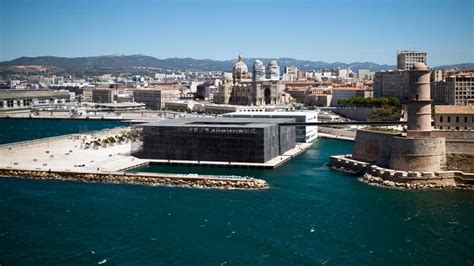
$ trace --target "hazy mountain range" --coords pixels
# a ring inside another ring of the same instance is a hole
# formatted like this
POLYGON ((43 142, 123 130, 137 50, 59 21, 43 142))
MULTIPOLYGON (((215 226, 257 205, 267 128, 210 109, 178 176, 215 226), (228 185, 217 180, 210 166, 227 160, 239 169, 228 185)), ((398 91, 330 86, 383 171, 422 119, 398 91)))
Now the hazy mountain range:
MULTIPOLYGON (((158 59, 154 57, 143 55, 106 55, 108 56, 84 57, 71 58, 50 56, 30 57, 22 57, 9 61, 0 62, 0 71, 8 71, 21 72, 23 68, 18 66, 43 66, 52 71, 81 72, 108 72, 142 68, 154 68, 168 70, 220 71, 231 71, 236 59, 223 61, 207 59, 179 58, 158 59)), ((359 69, 368 69, 373 71, 397 69, 395 65, 378 64, 371 62, 362 62, 346 63, 338 62, 330 63, 322 61, 317 61, 301 60, 290 58, 277 58, 281 71, 287 66, 296 66, 302 70, 315 70, 337 68, 339 67, 344 68, 348 67, 355 71, 359 69)), ((440 66, 435 68, 474 69, 474 64, 470 63, 464 64, 440 66)), ((246 58, 244 59, 250 70, 256 58, 246 58)), ((263 61, 265 65, 269 63, 272 58, 257 58, 263 61)))

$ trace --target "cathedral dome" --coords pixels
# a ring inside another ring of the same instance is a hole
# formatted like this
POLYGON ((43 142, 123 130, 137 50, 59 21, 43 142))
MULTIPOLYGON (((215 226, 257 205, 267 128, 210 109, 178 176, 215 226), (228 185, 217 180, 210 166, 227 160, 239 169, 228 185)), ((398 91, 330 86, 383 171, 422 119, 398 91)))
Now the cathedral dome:
POLYGON ((235 64, 233 70, 235 80, 236 79, 242 79, 247 77, 248 75, 248 68, 246 64, 244 62, 241 56, 239 54, 238 60, 235 64))

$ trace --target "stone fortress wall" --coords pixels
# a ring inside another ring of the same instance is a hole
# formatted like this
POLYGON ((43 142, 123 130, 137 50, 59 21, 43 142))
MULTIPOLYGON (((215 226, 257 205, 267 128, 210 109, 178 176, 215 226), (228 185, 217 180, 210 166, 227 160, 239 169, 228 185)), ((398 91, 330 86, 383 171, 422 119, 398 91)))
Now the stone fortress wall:
POLYGON ((445 138, 415 138, 393 137, 391 141, 391 154, 389 168, 394 169, 406 170, 413 169, 413 170, 424 169, 432 171, 439 171, 445 167, 445 138))
POLYGON ((468 172, 474 172, 474 132, 462 131, 464 132, 444 131, 433 131, 431 140, 411 138, 404 138, 399 134, 366 130, 358 130, 357 133, 352 158, 356 160, 375 164, 381 167, 403 170, 404 169, 417 169, 434 165, 439 166, 439 168, 433 168, 433 171, 438 171, 444 169, 447 164, 450 170, 456 170, 468 172), (446 158, 443 158, 443 154, 446 154, 446 158))
POLYGON ((364 161, 365 162, 374 163, 383 167, 389 167, 390 160, 392 147, 391 144, 394 136, 398 136, 401 134, 397 134, 382 132, 366 130, 358 130, 356 134, 355 143, 352 157, 356 160, 364 161))
POLYGON ((406 134, 394 134, 380 129, 376 131, 364 130, 358 130, 356 135, 355 144, 352 156, 331 156, 331 167, 359 174, 363 173, 368 182, 396 182, 400 181, 421 183, 426 182, 441 185, 455 185, 455 177, 462 182, 472 183, 474 174, 460 172, 457 177, 452 170, 458 170, 472 172, 474 163, 473 134, 461 132, 457 133, 432 131, 431 121, 430 70, 422 63, 415 63, 413 68, 409 70, 408 111, 406 134), (442 172, 449 167, 449 171, 442 172))
POLYGON ((444 137, 446 140, 446 153, 455 153, 474 154, 474 131, 432 131, 431 135, 434 137, 444 137))
POLYGON ((457 170, 474 173, 474 131, 433 131, 432 134, 435 137, 444 137, 446 140, 446 165, 449 165, 449 169, 457 170))

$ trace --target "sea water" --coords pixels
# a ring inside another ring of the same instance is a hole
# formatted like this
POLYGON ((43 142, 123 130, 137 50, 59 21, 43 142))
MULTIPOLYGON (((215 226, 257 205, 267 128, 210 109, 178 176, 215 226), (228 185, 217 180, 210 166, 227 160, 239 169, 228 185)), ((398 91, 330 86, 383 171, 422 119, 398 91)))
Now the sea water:
MULTIPOLYGON (((353 146, 351 142, 332 140, 317 140, 312 148, 279 168, 273 170, 234 168, 214 168, 155 166, 140 169, 140 171, 240 175, 247 175, 267 180, 271 188, 264 190, 230 190, 132 185, 121 185, 0 178, 0 265, 58 264, 113 265, 339 265, 398 265, 402 264, 447 265, 472 265, 474 261, 474 192, 465 190, 409 191, 383 188, 367 185, 348 175, 330 169, 327 165, 329 155, 350 153, 353 146)), ((62 121, 35 124, 39 131, 64 132, 62 121)), ((15 126, 7 138, 11 140, 23 134, 23 126, 15 126)), ((74 129, 76 120, 67 126, 74 129)))

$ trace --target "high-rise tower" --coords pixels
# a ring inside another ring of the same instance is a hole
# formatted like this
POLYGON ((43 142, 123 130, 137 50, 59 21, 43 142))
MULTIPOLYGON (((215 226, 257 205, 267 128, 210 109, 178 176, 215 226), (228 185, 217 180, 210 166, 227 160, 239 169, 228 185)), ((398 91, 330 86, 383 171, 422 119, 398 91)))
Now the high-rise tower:
POLYGON ((425 52, 409 51, 400 51, 398 52, 397 53, 397 69, 400 70, 411 70, 414 66, 414 64, 418 62, 426 65, 427 63, 427 53, 425 52))

